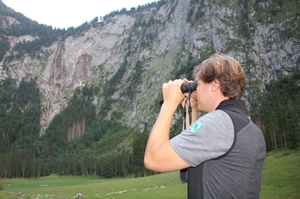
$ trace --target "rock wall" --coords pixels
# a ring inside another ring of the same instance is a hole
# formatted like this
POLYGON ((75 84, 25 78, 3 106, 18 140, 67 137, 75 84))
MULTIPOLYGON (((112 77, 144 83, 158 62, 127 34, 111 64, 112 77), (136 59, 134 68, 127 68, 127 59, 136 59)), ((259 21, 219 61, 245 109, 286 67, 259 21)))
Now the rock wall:
MULTIPOLYGON (((175 77, 172 72, 180 69, 180 64, 187 61, 189 52, 196 60, 202 60, 206 58, 208 52, 228 53, 241 62, 247 73, 248 86, 246 92, 246 96, 250 96, 252 91, 251 82, 258 82, 257 88, 260 92, 271 79, 276 79, 279 72, 287 74, 298 68, 299 70, 300 45, 299 38, 287 37, 283 34, 287 22, 294 20, 299 20, 299 16, 293 16, 281 22, 268 23, 260 22, 255 19, 258 14, 251 5, 255 1, 248 1, 250 8, 246 9, 240 1, 230 0, 227 5, 222 5, 222 1, 213 2, 205 0, 200 3, 192 0, 170 0, 160 7, 152 7, 129 14, 118 14, 101 23, 96 26, 92 26, 80 36, 76 35, 64 39, 59 38, 51 45, 43 48, 34 57, 26 55, 9 63, 4 67, 3 60, 0 65, 1 79, 11 77, 19 80, 23 78, 36 77, 43 95, 42 114, 41 122, 42 126, 41 133, 45 130, 55 115, 59 113, 68 105, 68 101, 74 89, 89 84, 100 85, 100 89, 122 68, 123 72, 118 84, 113 86, 117 89, 109 98, 115 101, 109 113, 116 111, 122 112, 121 119, 129 126, 143 129, 145 125, 153 123, 157 113, 157 103, 161 95, 161 84, 175 77), (136 72, 139 82, 134 88, 134 98, 125 94, 135 80, 133 77, 136 72), (138 61, 142 64, 140 68, 136 66, 138 61)), ((28 35, 20 37, 10 37, 10 51, 6 53, 5 57, 9 56, 14 45, 18 42, 37 39, 33 36, 28 35)), ((100 110, 105 100, 103 90, 100 90, 100 95, 96 96, 94 102, 100 110)), ((7 26, 18 22, 10 18, 3 26, 7 26)))

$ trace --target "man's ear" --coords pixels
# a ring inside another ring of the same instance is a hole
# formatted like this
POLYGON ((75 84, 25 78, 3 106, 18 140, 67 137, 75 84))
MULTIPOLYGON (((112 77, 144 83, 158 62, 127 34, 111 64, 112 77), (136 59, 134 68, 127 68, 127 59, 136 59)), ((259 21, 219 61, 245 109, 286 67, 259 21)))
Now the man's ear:
POLYGON ((211 82, 212 84, 210 85, 212 85, 211 89, 213 90, 211 91, 218 91, 216 90, 220 89, 220 81, 217 79, 216 79, 211 82))

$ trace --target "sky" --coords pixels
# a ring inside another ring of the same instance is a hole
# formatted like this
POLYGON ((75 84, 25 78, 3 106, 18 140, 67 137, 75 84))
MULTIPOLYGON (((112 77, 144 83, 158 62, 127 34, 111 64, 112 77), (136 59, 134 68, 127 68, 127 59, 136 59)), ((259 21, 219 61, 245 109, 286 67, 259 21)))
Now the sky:
POLYGON ((156 0, 2 0, 5 5, 11 8, 17 12, 21 13, 32 20, 36 21, 41 24, 52 26, 54 28, 61 28, 77 27, 81 25, 86 22, 90 22, 92 20, 96 17, 104 16, 109 13, 113 11, 122 10, 124 7, 128 10, 133 7, 137 7, 140 5, 144 5, 148 3, 154 2, 156 0))

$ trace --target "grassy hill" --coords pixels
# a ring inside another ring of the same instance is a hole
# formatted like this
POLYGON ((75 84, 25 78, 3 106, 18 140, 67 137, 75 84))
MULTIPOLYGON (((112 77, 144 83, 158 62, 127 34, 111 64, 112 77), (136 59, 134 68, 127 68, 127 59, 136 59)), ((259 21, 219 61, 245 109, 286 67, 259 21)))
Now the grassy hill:
POLYGON ((261 194, 261 198, 265 198, 269 199, 274 198, 283 199, 300 198, 300 150, 295 151, 291 150, 283 150, 278 152, 272 152, 268 153, 265 165, 263 171, 262 187, 261 194))
MULTIPOLYGON (((76 177, 70 176, 62 177, 53 175, 36 179, 2 179, 2 185, 4 190, 0 191, 0 198, 9 199, 21 198, 25 199, 40 198, 74 198, 79 192, 86 198, 90 199, 99 198, 104 198, 111 199, 116 198, 129 199, 138 198, 155 199, 160 198, 169 199, 178 199, 186 198, 186 185, 179 182, 178 172, 171 172, 158 175, 141 178, 129 178, 107 179, 101 179, 97 177, 76 177)), ((283 150, 278 152, 272 152, 268 153, 263 172, 261 199, 293 199, 300 198, 300 150, 283 150)))

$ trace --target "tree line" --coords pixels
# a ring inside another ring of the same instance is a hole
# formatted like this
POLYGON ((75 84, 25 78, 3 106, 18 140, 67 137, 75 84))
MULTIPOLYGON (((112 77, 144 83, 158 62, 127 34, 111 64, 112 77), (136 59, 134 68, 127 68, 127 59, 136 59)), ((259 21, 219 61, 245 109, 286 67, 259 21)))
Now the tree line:
POLYGON ((2 60, 5 54, 9 49, 9 45, 8 36, 12 36, 19 37, 25 35, 30 35, 37 38, 31 41, 22 41, 18 43, 14 46, 11 54, 6 58, 5 62, 8 63, 15 59, 21 58, 24 54, 28 54, 33 57, 35 56, 42 46, 49 46, 58 39, 64 40, 66 38, 70 36, 79 36, 92 27, 100 26, 103 25, 103 22, 108 22, 113 16, 121 14, 133 14, 153 6, 159 8, 167 2, 165 0, 161 0, 161 1, 149 3, 145 5, 134 8, 134 7, 129 10, 125 8, 121 10, 113 11, 100 18, 102 19, 100 23, 98 16, 97 16, 89 22, 85 22, 77 27, 70 27, 67 29, 55 29, 51 26, 44 25, 25 17, 22 13, 16 12, 12 9, 8 7, 2 2, 0 0, 0 15, 5 16, 11 17, 15 19, 19 22, 8 27, 4 27, 3 24, 5 21, 9 25, 9 21, 4 18, 0 23, 0 43, 1 47, 0 52, 0 61, 2 60))
POLYGON ((142 176, 152 173, 144 169, 143 162, 143 153, 145 149, 145 143, 148 137, 148 133, 137 132, 133 129, 124 126, 119 123, 115 117, 110 120, 103 119, 103 113, 96 113, 96 107, 92 103, 96 94, 98 89, 92 86, 75 89, 68 107, 61 113, 55 116, 44 134, 40 137, 40 126, 39 122, 41 115, 40 96, 39 89, 34 79, 26 81, 22 80, 18 86, 13 79, 8 78, 0 82, 0 178, 23 177, 30 178, 34 178, 47 175, 54 173, 61 175, 95 175, 104 177, 125 176, 129 175, 142 176))
MULTIPOLYGON (((40 136, 40 129, 41 105, 39 89, 36 83, 35 79, 23 80, 18 84, 12 79, 8 78, 0 81, 0 178, 9 178, 13 177, 32 178, 48 175, 53 173, 61 175, 90 175, 108 177, 135 175, 136 178, 153 174, 144 168, 143 159, 146 144, 149 132, 141 132, 121 124, 117 116, 105 119, 109 110, 98 110, 92 102, 100 89, 95 86, 87 86, 75 89, 68 107, 54 118, 44 135, 40 136)), ((284 148, 294 149, 299 148, 300 138, 300 72, 296 71, 288 76, 283 76, 277 81, 272 81, 267 86, 265 91, 258 100, 260 105, 251 117, 261 128, 265 137, 268 151, 284 148)), ((173 128, 172 136, 182 128, 176 124, 173 128)), ((108 108, 113 104, 109 103, 108 108)))
POLYGON ((277 150, 280 148, 290 148, 295 149, 299 147, 300 139, 300 71, 298 70, 292 74, 288 76, 283 77, 277 81, 273 80, 267 85, 266 90, 263 94, 261 102, 262 103, 258 118, 259 123, 264 133, 267 145, 267 150, 277 150))

